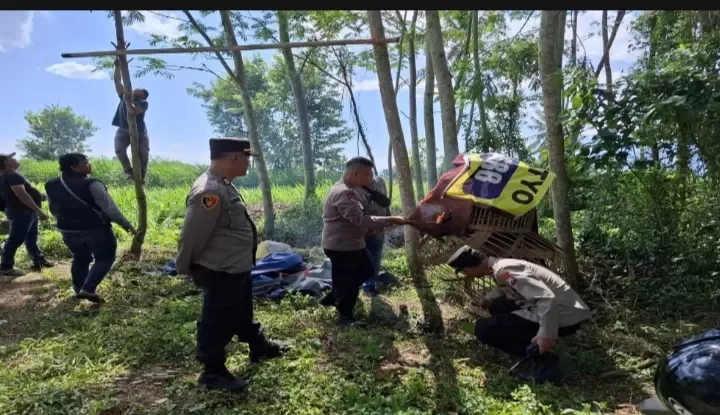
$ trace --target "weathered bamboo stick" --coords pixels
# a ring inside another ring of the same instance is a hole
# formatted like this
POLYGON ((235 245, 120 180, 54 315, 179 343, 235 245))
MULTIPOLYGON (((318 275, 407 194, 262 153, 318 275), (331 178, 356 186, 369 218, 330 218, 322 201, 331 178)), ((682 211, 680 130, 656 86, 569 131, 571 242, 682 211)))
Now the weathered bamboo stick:
POLYGON ((398 43, 399 37, 394 38, 376 39, 356 39, 334 40, 292 42, 265 44, 251 44, 223 47, 156 48, 152 49, 114 50, 91 52, 69 53, 62 53, 61 58, 78 58, 110 56, 131 55, 175 54, 192 53, 199 53, 237 51, 258 50, 292 48, 299 48, 325 46, 337 46, 388 43, 398 43))

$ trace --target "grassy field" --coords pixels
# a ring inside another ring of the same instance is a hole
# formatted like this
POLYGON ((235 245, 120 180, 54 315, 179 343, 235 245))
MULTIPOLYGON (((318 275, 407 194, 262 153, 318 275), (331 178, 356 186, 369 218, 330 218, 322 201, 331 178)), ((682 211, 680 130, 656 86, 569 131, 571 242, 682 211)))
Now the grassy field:
POLYGON ((256 315, 272 338, 289 342, 294 347, 286 357, 254 366, 249 362, 246 346, 233 343, 229 349, 228 368, 251 379, 250 388, 240 396, 204 391, 194 384, 200 368, 194 359, 194 332, 201 297, 191 284, 180 278, 147 276, 146 272, 164 263, 163 255, 149 254, 143 263, 119 263, 99 290, 109 301, 99 309, 72 299, 66 262, 51 270, 0 283, 0 310, 4 324, 0 336, 0 414, 293 414, 481 414, 504 415, 636 413, 633 404, 648 394, 655 359, 673 342, 714 323, 701 313, 669 320, 658 328, 656 311, 633 308, 632 303, 592 296, 587 300, 595 312, 593 322, 560 346, 572 372, 562 386, 522 384, 505 374, 513 360, 478 343, 458 327, 471 318, 460 308, 447 300, 450 285, 430 279, 430 288, 443 317, 446 335, 427 334, 421 328, 424 305, 419 300, 399 252, 391 250, 385 257, 386 268, 403 278, 401 286, 376 298, 363 298, 359 312, 372 322, 370 329, 341 329, 334 325, 335 311, 317 306, 309 297, 291 296, 278 303, 256 302, 256 315))
MULTIPOLYGON (((334 325, 335 311, 317 306, 311 298, 290 295, 281 302, 256 302, 255 311, 270 337, 289 342, 294 347, 286 357, 257 365, 249 363, 246 346, 233 343, 229 349, 229 369, 252 380, 249 389, 240 396, 204 391, 194 384, 200 368, 194 359, 195 321, 199 313, 200 295, 193 285, 184 279, 149 275, 173 256, 190 181, 202 168, 187 173, 188 166, 168 161, 167 182, 148 183, 149 229, 143 262, 119 262, 98 290, 109 302, 99 309, 71 298, 68 253, 50 222, 42 225, 41 245, 49 257, 60 262, 56 268, 14 279, 0 278, 0 414, 219 414, 467 414, 490 415, 585 414, 638 414, 634 405, 650 393, 655 362, 676 342, 717 324, 720 299, 712 279, 687 275, 683 279, 615 278, 601 287, 594 284, 583 295, 594 312, 591 323, 559 345, 571 373, 562 385, 523 384, 506 375, 513 359, 481 345, 459 327, 473 319, 457 301, 458 287, 430 277, 427 282, 410 276, 401 250, 387 249, 384 266, 400 278, 400 285, 378 297, 363 299, 359 312, 373 324, 367 329, 341 329, 334 325), (442 314, 444 335, 423 331, 423 315, 430 310, 442 314)), ((319 243, 320 200, 301 204, 302 186, 274 186, 273 195, 278 214, 275 240, 309 248, 319 243)), ((95 161, 96 171, 106 181, 118 180, 109 190, 125 214, 135 222, 134 190, 123 182, 122 174, 112 180, 113 162, 103 171, 95 161)), ((39 184, 55 173, 24 162, 25 174, 39 184)), ((261 213, 258 189, 243 187, 242 191, 255 217, 261 213)), ((117 229, 123 248, 130 242, 126 234, 117 229)), ((29 265, 22 249, 18 256, 21 268, 29 265)), ((324 182, 317 194, 323 195, 330 183, 324 182)))

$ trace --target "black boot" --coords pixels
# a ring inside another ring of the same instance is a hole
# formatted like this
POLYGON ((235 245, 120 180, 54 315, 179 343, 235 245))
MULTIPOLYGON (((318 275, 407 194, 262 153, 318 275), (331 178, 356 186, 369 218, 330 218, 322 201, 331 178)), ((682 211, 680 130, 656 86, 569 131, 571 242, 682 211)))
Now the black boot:
POLYGON ((552 353, 546 353, 529 360, 529 364, 526 366, 526 370, 517 373, 517 377, 524 381, 533 381, 537 383, 552 382, 552 383, 562 381, 566 375, 560 364, 560 360, 558 356, 552 353))
POLYGON ((218 368, 205 367, 198 379, 199 384, 211 390, 226 390, 235 392, 239 392, 243 390, 247 387, 248 383, 245 379, 238 379, 233 375, 229 371, 225 366, 218 368))
POLYGON ((289 349, 288 345, 281 344, 267 340, 262 332, 254 342, 250 343, 250 353, 249 357, 252 363, 258 363, 275 358, 282 357, 289 349))
POLYGON ((31 265, 31 270, 37 272, 41 271, 44 268, 52 268, 55 264, 51 262, 42 257, 34 261, 32 267, 31 265))
POLYGON ((326 294, 319 300, 319 304, 326 307, 333 306, 335 305, 336 301, 335 295, 334 294, 332 290, 326 294))

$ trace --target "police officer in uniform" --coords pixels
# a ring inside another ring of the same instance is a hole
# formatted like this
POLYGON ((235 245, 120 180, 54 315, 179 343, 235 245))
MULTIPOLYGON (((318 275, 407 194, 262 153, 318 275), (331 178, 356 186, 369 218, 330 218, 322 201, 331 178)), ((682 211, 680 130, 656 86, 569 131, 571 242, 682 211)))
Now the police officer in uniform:
POLYGON ((353 310, 359 294, 360 286, 374 275, 374 267, 366 249, 365 236, 369 230, 381 230, 389 226, 406 224, 406 220, 399 216, 388 216, 382 217, 372 216, 364 212, 362 204, 356 190, 373 182, 373 164, 368 158, 357 157, 347 161, 343 179, 331 187, 324 201, 323 210, 323 222, 322 245, 326 256, 331 260, 333 290, 319 302, 326 306, 335 305, 339 313, 338 325, 347 326, 363 325, 354 318, 353 310))
POLYGON ((523 260, 489 257, 466 245, 455 252, 446 263, 455 270, 471 277, 493 275, 496 285, 480 303, 481 307, 488 309, 492 317, 478 319, 474 329, 476 337, 483 343, 519 357, 525 357, 535 344, 539 353, 531 359, 534 369, 530 373, 520 374, 521 377, 531 377, 538 381, 555 380, 563 376, 558 364, 558 356, 552 353, 558 338, 572 334, 591 316, 589 308, 568 284, 556 274, 546 268, 523 260))
POLYGON ((251 361, 256 362, 283 355, 283 349, 277 344, 266 340, 261 324, 253 319, 252 288, 251 270, 254 264, 257 247, 257 230, 247 211, 244 201, 232 183, 233 179, 247 174, 252 153, 249 141, 235 138, 211 138, 210 143, 211 163, 209 169, 195 181, 186 200, 187 210, 180 237, 176 265, 179 274, 191 275, 196 285, 203 289, 203 301, 200 318, 197 324, 197 342, 196 357, 205 367, 197 382, 211 389, 242 390, 247 385, 247 381, 235 378, 225 366, 225 347, 236 334, 239 341, 249 343, 251 361))

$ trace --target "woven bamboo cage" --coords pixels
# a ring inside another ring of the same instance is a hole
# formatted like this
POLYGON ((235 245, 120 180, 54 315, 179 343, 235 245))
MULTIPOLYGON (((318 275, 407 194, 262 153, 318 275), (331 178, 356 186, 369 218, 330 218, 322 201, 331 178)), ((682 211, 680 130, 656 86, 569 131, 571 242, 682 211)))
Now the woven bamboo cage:
POLYGON ((463 235, 448 235, 438 238, 425 234, 420 243, 420 257, 429 274, 445 280, 460 283, 469 301, 483 297, 495 284, 491 277, 472 278, 465 276, 456 276, 453 270, 444 263, 461 246, 468 245, 490 256, 508 258, 524 259, 547 267, 555 271, 562 262, 564 254, 557 244, 537 234, 537 216, 535 208, 523 216, 514 218, 491 207, 475 204, 468 224, 463 235))

